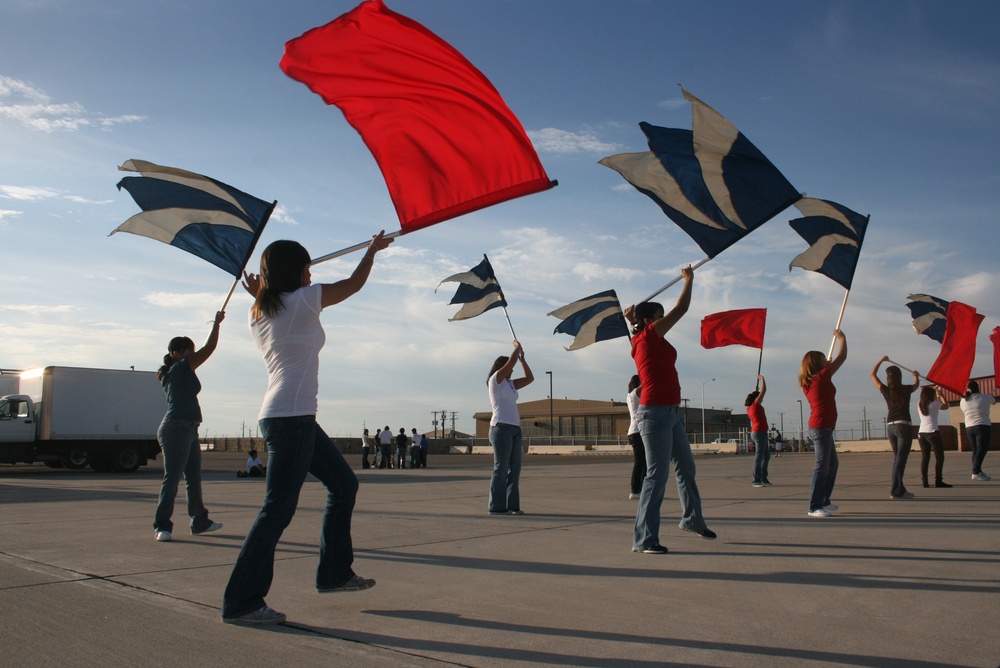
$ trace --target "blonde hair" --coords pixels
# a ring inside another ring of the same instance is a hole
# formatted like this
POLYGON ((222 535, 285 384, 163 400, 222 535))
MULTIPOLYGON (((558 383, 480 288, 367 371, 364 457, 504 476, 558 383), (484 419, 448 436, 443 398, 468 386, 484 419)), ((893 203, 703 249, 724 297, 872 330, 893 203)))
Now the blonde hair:
POLYGON ((822 352, 813 350, 806 353, 803 358, 801 363, 799 377, 798 379, 800 387, 805 388, 814 377, 818 374, 820 370, 826 366, 826 358, 822 352))

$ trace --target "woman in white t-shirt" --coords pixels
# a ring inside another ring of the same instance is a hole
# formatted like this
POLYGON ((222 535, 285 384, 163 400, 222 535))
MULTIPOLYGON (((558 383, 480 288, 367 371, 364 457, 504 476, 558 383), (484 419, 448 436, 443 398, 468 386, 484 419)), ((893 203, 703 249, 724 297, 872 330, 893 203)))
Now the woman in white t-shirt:
POLYGON ((630 481, 630 489, 629 500, 639 499, 643 481, 646 475, 646 463, 644 446, 636 419, 636 415, 640 403, 641 387, 640 379, 638 374, 634 374, 628 384, 627 404, 629 412, 630 421, 627 433, 628 440, 633 450, 633 466, 630 481))
POLYGON ((935 479, 934 488, 949 488, 953 486, 943 482, 942 475, 944 460, 943 441, 940 433, 938 421, 939 412, 944 403, 937 386, 928 385, 921 388, 918 403, 918 412, 920 419, 920 424, 918 434, 918 440, 921 451, 921 472, 922 484, 925 489, 929 486, 928 472, 931 450, 935 457, 935 479))
POLYGON ((249 315, 250 332, 263 358, 268 372, 268 385, 259 417, 261 431, 269 450, 264 502, 259 514, 249 530, 224 594, 222 614, 223 622, 245 625, 281 624, 286 616, 268 607, 264 601, 272 582, 275 548, 294 515, 300 490, 307 474, 313 474, 328 490, 320 541, 319 564, 316 573, 316 588, 319 593, 357 591, 371 588, 376 582, 354 574, 351 522, 358 486, 358 479, 331 440, 317 423, 319 353, 326 339, 320 319, 321 311, 350 297, 363 287, 370 273, 376 253, 392 243, 382 232, 374 236, 359 264, 349 278, 330 284, 311 285, 310 257, 305 248, 293 241, 275 241, 262 253, 260 275, 245 274, 244 286, 256 299, 249 315))
POLYGON ((499 356, 493 364, 488 375, 489 396, 492 409, 489 438, 494 454, 494 464, 489 493, 488 512, 495 515, 504 514, 522 515, 519 497, 519 481, 522 453, 522 437, 519 414, 517 406, 518 390, 531 383, 534 377, 524 357, 524 353, 520 343, 515 341, 512 356, 499 356), (521 378, 512 379, 513 370, 518 361, 521 365, 524 373, 521 378))
POLYGON ((981 394, 978 382, 974 381, 969 381, 966 394, 960 402, 960 406, 964 413, 966 432, 972 451, 972 480, 987 481, 991 479, 982 469, 982 463, 990 446, 991 438, 991 427, 990 408, 996 401, 995 397, 987 394, 981 394))

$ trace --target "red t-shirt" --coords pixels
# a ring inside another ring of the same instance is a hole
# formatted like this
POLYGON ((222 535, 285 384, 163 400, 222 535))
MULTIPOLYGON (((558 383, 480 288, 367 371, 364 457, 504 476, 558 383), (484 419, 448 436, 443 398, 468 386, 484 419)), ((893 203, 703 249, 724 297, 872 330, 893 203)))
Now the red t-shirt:
POLYGON ((827 428, 835 428, 837 420, 837 411, 835 398, 836 390, 832 382, 832 375, 829 365, 820 370, 803 389, 809 403, 811 411, 809 422, 809 427, 814 429, 827 428))
POLYGON ((640 404, 648 406, 658 406, 679 405, 681 401, 681 391, 676 366, 677 353, 675 348, 661 336, 657 335, 653 327, 648 326, 632 338, 632 355, 635 361, 642 388, 640 404))
POLYGON ((765 432, 769 430, 764 408, 759 402, 756 401, 747 408, 747 413, 751 421, 751 432, 765 432))

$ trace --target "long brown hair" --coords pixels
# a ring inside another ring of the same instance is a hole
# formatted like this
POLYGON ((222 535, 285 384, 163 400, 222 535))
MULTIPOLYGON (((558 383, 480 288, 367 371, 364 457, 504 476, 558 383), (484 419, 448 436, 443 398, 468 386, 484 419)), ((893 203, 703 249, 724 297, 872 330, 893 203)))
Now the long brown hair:
POLYGON ((273 317, 283 308, 282 293, 293 292, 302 286, 302 273, 311 261, 309 254, 303 246, 297 242, 288 240, 280 240, 272 243, 264 250, 260 262, 260 275, 261 285, 252 310, 253 318, 258 320, 265 316, 273 317))
POLYGON ((918 404, 918 409, 921 415, 929 415, 929 405, 936 397, 935 386, 929 385, 921 388, 918 404))
POLYGON ((487 378, 487 384, 489 384, 489 381, 492 376, 509 361, 510 357, 501 355, 494 362, 491 368, 487 378))
POLYGON ((802 360, 798 379, 800 387, 805 388, 809 383, 826 365, 827 360, 822 352, 813 350, 806 353, 802 360))
POLYGON ((902 381, 902 375, 901 370, 898 366, 892 365, 886 368, 886 386, 888 390, 886 399, 889 410, 893 410, 908 409, 909 395, 901 391, 902 381))

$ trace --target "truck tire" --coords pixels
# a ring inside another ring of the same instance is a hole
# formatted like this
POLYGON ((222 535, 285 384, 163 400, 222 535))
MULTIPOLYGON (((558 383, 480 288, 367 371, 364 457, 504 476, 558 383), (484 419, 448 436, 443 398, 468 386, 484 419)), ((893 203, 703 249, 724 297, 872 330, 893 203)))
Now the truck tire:
POLYGON ((122 473, 130 473, 135 471, 144 463, 144 459, 137 446, 131 445, 123 445, 114 449, 110 462, 114 471, 122 473))
POLYGON ((110 472, 112 469, 111 461, 103 454, 94 454, 92 455, 88 455, 88 463, 92 470, 99 472, 110 472))
POLYGON ((86 452, 82 451, 72 451, 69 453, 61 456, 60 458, 62 465, 69 469, 82 469, 87 466, 88 460, 86 452))

